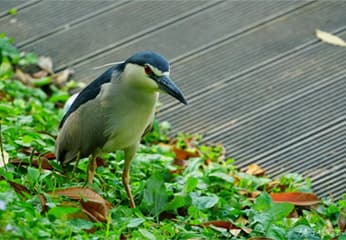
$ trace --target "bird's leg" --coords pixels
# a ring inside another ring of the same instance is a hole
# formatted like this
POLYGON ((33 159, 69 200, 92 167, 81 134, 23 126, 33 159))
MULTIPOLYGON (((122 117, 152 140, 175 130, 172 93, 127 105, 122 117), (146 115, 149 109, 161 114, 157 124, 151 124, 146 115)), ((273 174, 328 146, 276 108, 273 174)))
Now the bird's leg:
POLYGON ((76 161, 72 171, 72 174, 73 176, 78 166, 80 159, 80 152, 78 152, 76 159, 76 161))
POLYGON ((97 167, 96 156, 92 155, 91 154, 88 161, 87 172, 87 177, 86 184, 92 184, 95 173, 97 167))
POLYGON ((129 199, 131 208, 135 208, 136 207, 131 191, 129 183, 129 177, 130 165, 133 158, 136 152, 137 148, 137 144, 135 145, 130 147, 126 149, 125 150, 125 163, 122 175, 122 181, 129 199))

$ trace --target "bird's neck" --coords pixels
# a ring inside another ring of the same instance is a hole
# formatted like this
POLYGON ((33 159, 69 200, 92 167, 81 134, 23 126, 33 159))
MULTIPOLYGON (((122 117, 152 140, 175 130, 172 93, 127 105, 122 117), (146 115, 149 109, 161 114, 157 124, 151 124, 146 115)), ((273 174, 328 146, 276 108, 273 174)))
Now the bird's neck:
POLYGON ((158 92, 151 89, 147 89, 138 87, 135 87, 121 81, 113 81, 110 83, 110 87, 108 92, 106 95, 110 98, 117 97, 126 98, 125 101, 131 102, 138 105, 146 105, 149 107, 154 107, 156 104, 158 100, 159 94, 158 92))

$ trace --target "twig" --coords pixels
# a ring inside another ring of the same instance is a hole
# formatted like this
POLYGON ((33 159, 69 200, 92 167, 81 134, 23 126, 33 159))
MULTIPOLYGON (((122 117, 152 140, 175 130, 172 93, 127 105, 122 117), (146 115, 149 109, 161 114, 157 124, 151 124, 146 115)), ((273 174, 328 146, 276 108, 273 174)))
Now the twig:
POLYGON ((0 148, 1 156, 3 163, 4 168, 7 173, 7 168, 5 160, 5 156, 3 147, 2 132, 2 122, 0 118, 0 148))

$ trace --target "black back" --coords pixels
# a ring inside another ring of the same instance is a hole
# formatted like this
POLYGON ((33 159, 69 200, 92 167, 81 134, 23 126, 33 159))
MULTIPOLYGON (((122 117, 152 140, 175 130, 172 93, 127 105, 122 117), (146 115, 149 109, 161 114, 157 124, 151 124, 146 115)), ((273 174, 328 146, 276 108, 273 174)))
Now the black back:
POLYGON ((121 63, 110 68, 101 75, 96 79, 93 81, 79 93, 77 97, 74 101, 71 106, 65 114, 60 123, 59 128, 61 128, 66 120, 69 116, 71 114, 75 111, 83 104, 95 98, 99 94, 102 85, 111 81, 112 79, 112 75, 114 71, 118 71, 122 72, 125 66, 125 63, 121 63))

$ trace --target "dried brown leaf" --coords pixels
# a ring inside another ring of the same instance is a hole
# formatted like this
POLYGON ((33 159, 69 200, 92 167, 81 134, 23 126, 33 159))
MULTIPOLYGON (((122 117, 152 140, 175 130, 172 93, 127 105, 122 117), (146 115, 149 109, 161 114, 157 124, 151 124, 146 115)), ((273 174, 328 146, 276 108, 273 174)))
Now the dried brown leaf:
POLYGON ((89 188, 76 187, 73 187, 69 188, 57 190, 53 193, 51 194, 56 195, 64 196, 74 200, 78 200, 80 203, 84 211, 85 212, 93 216, 93 219, 97 219, 98 221, 107 222, 107 217, 112 206, 109 202, 104 199, 98 194, 89 188))
POLYGON ((20 80, 23 84, 30 86, 32 86, 32 82, 31 77, 30 75, 25 73, 21 70, 18 68, 16 68, 16 70, 15 75, 16 79, 20 80))
POLYGON ((48 159, 48 160, 52 160, 56 158, 55 154, 51 152, 45 154, 41 157, 48 159))
POLYGON ((280 192, 284 192, 287 188, 287 186, 286 185, 282 185, 280 181, 280 179, 276 179, 271 182, 269 182, 266 188, 266 190, 269 194, 274 188, 279 188, 280 190, 280 192))
POLYGON ((346 230, 346 211, 341 211, 338 218, 338 226, 340 230, 340 232, 345 232, 346 230))
POLYGON ((45 170, 53 170, 53 168, 50 164, 48 159, 43 157, 42 157, 38 159, 33 159, 32 162, 32 166, 36 167, 37 168, 41 168, 45 170))
POLYGON ((55 195, 65 196, 72 199, 77 200, 82 200, 84 199, 90 201, 96 202, 100 202, 104 203, 105 201, 100 195, 89 188, 77 187, 72 187, 68 188, 55 190, 52 194, 55 195))
POLYGON ((39 67, 44 70, 51 74, 53 74, 53 63, 51 58, 50 57, 40 56, 38 62, 39 67))
POLYGON ((61 203, 60 206, 67 207, 72 207, 80 209, 80 211, 72 213, 70 213, 67 215, 69 219, 81 219, 88 220, 96 222, 98 221, 92 214, 80 207, 82 206, 76 202, 69 202, 65 201, 61 203))
POLYGON ((59 86, 60 86, 64 85, 69 78, 70 76, 73 72, 71 69, 66 69, 62 71, 57 73, 53 74, 51 78, 53 83, 59 86))
POLYGON ((251 193, 251 197, 249 197, 254 199, 258 197, 262 192, 260 191, 254 191, 252 192, 251 193))
POLYGON ((0 180, 4 180, 8 182, 15 191, 24 198, 26 198, 31 195, 29 190, 24 186, 20 184, 13 181, 7 180, 2 176, 0 176, 0 180))
POLYGON ((236 223, 238 223, 242 225, 247 225, 249 222, 247 219, 242 216, 240 216, 236 221, 236 223))
MULTIPOLYGON (((44 157, 41 157, 37 159, 33 159, 31 163, 31 166, 38 168, 40 168, 40 167, 45 170, 53 170, 53 168, 50 164, 48 159, 44 157)), ((18 166, 25 166, 29 165, 28 163, 23 161, 19 159, 14 159, 9 162, 12 164, 18 166)))
MULTIPOLYGON (((178 161, 187 160, 192 157, 199 157, 200 155, 199 151, 195 148, 187 149, 189 150, 180 149, 174 146, 173 148, 173 152, 174 152, 176 156, 175 159, 178 161)), ((179 165, 178 163, 177 165, 179 165)))
POLYGON ((236 237, 240 234, 242 230, 240 229, 231 229, 229 230, 232 235, 236 237))
POLYGON ((309 206, 314 205, 319 203, 320 201, 316 195, 311 193, 295 192, 291 192, 287 193, 272 193, 270 194, 273 202, 277 203, 280 202, 286 202, 291 203, 297 206, 309 206))
POLYGON ((322 31, 318 29, 317 28, 315 32, 317 37, 318 38, 322 41, 333 45, 344 47, 346 47, 346 42, 342 39, 339 37, 334 35, 327 32, 322 31))
POLYGON ((4 150, 1 149, 1 146, 0 149, 0 167, 4 167, 9 161, 9 157, 8 153, 4 150))
POLYGON ((293 209, 293 211, 291 211, 287 217, 288 218, 299 218, 299 214, 297 210, 298 209, 293 209))
POLYGON ((48 76, 48 72, 44 70, 43 70, 36 72, 31 75, 32 77, 38 79, 48 76))
POLYGON ((263 176, 265 174, 265 170, 259 167, 259 165, 255 164, 250 164, 248 167, 247 171, 245 172, 248 174, 255 176, 263 176))
POLYGON ((42 213, 46 213, 48 210, 47 201, 44 195, 43 194, 39 194, 39 198, 42 210, 42 213))
POLYGON ((216 221, 210 221, 198 224, 191 224, 192 226, 209 227, 211 225, 212 225, 219 228, 224 228, 228 230, 233 229, 242 229, 227 221, 218 220, 214 220, 216 221))

